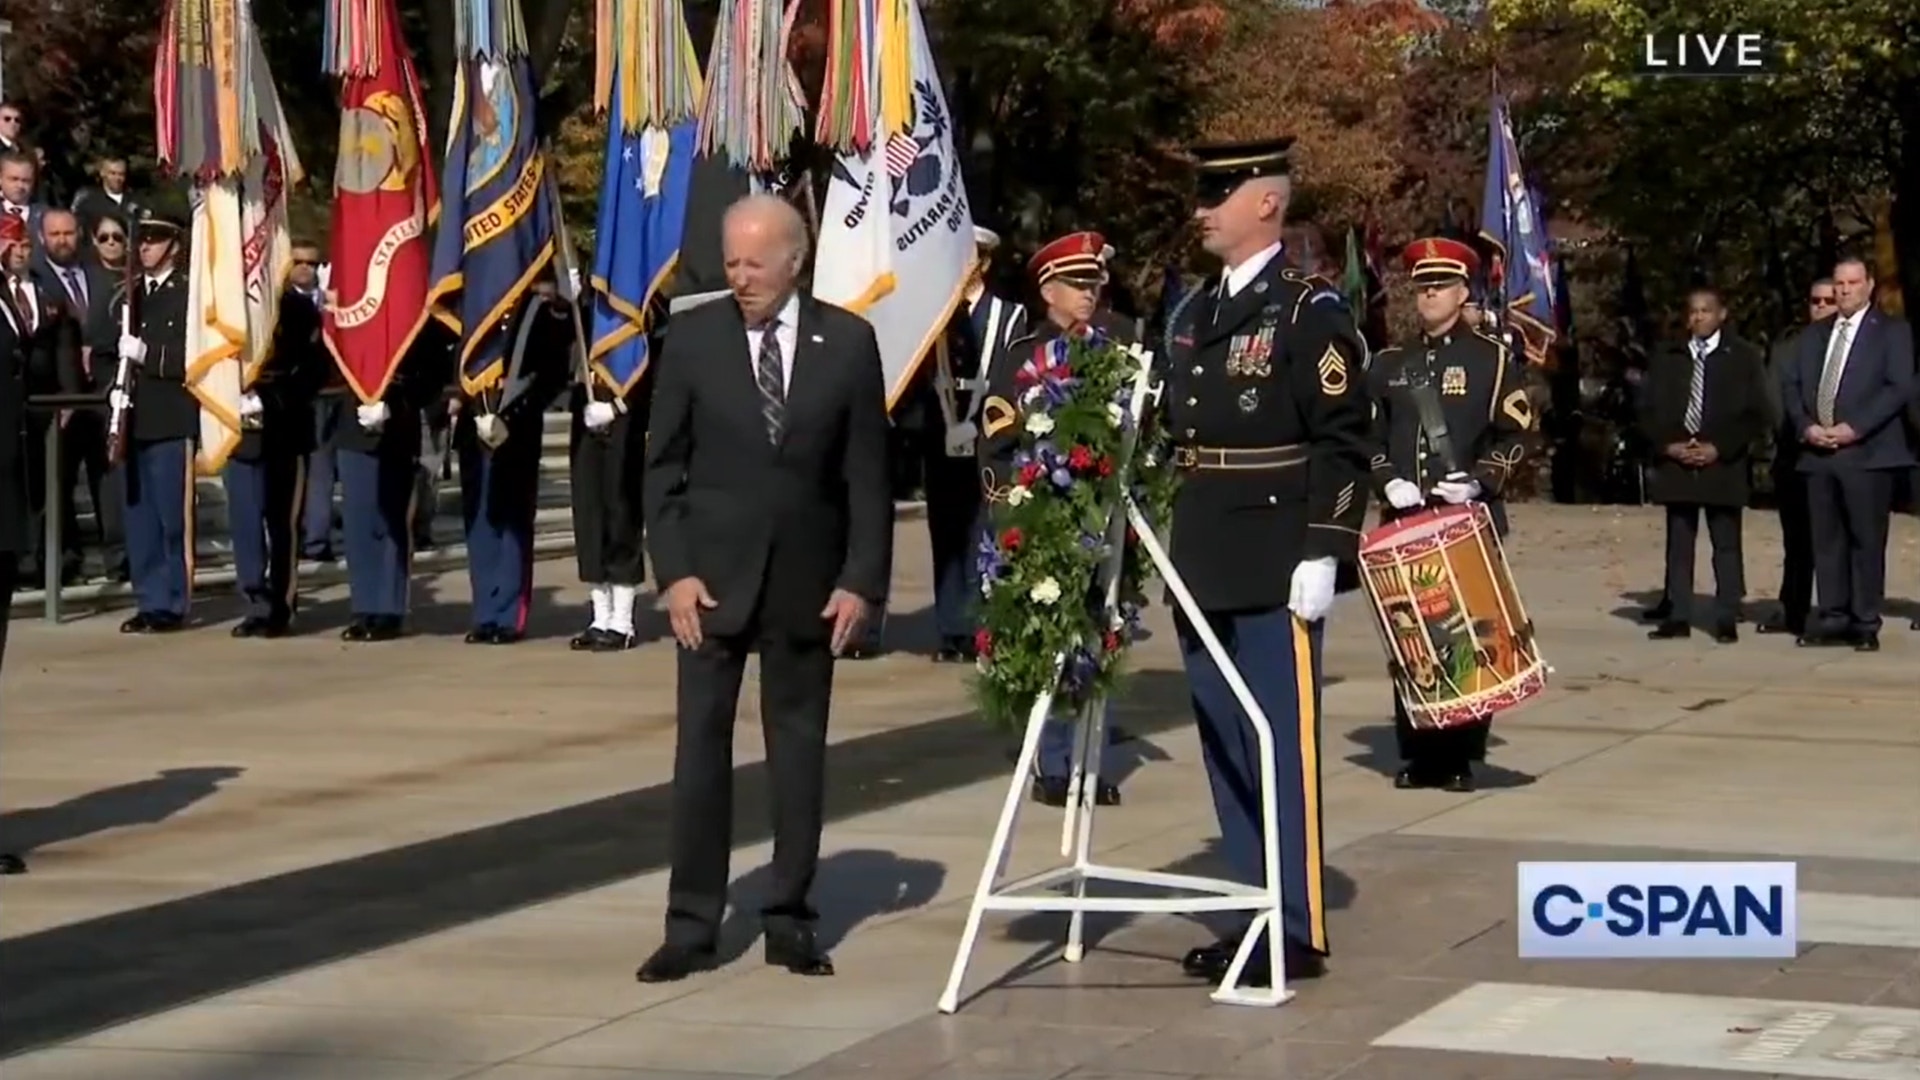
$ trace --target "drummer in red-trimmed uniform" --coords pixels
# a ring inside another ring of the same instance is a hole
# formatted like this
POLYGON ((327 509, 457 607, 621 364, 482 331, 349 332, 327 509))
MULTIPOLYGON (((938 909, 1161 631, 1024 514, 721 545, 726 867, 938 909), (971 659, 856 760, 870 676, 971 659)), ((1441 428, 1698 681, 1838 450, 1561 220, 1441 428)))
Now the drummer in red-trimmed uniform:
MULTIPOLYGON (((1481 259, 1470 245, 1453 239, 1429 237, 1407 246, 1403 256, 1417 291, 1417 306, 1423 330, 1416 340, 1378 352, 1368 374, 1375 405, 1376 452, 1371 472, 1385 522, 1433 506, 1485 502, 1497 531, 1504 535, 1508 526, 1501 491, 1527 453, 1535 419, 1524 381, 1524 361, 1505 341, 1474 329, 1461 319, 1481 259)), ((1465 793, 1474 789, 1472 762, 1484 760, 1491 718, 1445 729, 1413 729, 1405 705, 1395 696, 1396 733, 1404 766, 1394 778, 1397 788, 1436 788, 1465 793)))

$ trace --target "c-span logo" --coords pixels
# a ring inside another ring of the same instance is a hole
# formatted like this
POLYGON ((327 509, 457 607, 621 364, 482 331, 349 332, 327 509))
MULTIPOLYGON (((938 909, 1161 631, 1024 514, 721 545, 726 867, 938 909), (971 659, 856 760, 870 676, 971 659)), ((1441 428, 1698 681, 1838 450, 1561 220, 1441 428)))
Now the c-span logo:
POLYGON ((1797 951, 1796 865, 1792 863, 1676 862, 1657 863, 1607 862, 1555 863, 1529 862, 1518 864, 1518 948, 1521 958, 1792 958, 1797 951))
POLYGON ((1641 50, 1633 66, 1637 75, 1649 76, 1737 77, 1766 75, 1774 68, 1775 52, 1774 45, 1759 33, 1715 32, 1711 33, 1649 33, 1644 35, 1641 50))

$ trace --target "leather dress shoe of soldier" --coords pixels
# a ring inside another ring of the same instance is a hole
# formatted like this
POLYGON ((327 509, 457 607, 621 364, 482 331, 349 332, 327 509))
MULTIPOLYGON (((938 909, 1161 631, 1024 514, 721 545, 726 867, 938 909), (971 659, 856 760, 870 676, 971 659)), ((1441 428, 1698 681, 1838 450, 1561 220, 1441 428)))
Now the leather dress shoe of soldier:
MULTIPOLYGON (((1034 779, 1030 792, 1031 800, 1046 806, 1064 808, 1068 802, 1071 784, 1067 778, 1040 776, 1034 779)), ((1123 800, 1118 785, 1104 780, 1095 782, 1094 805, 1108 807, 1121 805, 1123 800)))
POLYGON ((1738 642, 1739 636, 1736 621, 1725 621, 1718 624, 1714 631, 1714 640, 1719 644, 1733 644, 1738 642))
POLYGON ((185 623, 182 617, 168 613, 141 612, 136 614, 121 624, 119 632, 129 634, 161 634, 179 631, 185 623))
POLYGON ((1817 648, 1834 648, 1854 645, 1854 640, 1851 635, 1817 630, 1810 628, 1798 637, 1795 644, 1802 647, 1817 648))
POLYGON ((486 624, 469 631, 464 638, 466 644, 508 645, 517 643, 524 639, 524 634, 515 629, 494 624, 486 624))
POLYGON ((392 641, 402 636, 402 619, 397 616, 358 616, 341 632, 341 639, 348 642, 365 643, 392 641))
POLYGON ((1880 640, 1877 632, 1864 632, 1856 636, 1852 644, 1856 652, 1880 652, 1880 640))
POLYGON ((795 974, 812 977, 834 976, 835 970, 829 955, 819 947, 812 928, 802 925, 777 930, 770 928, 765 931, 764 952, 765 962, 770 966, 781 967, 795 974))
MULTIPOLYGON (((1222 982, 1241 944, 1241 937, 1235 936, 1221 939, 1212 944, 1193 948, 1182 959, 1182 970, 1187 976, 1218 984, 1222 982)), ((1326 973, 1325 958, 1288 940, 1285 944, 1285 976, 1290 980, 1318 979, 1326 973)), ((1250 956, 1247 967, 1243 969, 1240 985, 1250 987, 1267 987, 1271 981, 1265 948, 1256 948, 1250 956)))
POLYGON ((942 639, 942 644, 932 657, 936 663, 973 663, 977 658, 977 652, 971 639, 959 637, 947 637, 942 639))
POLYGON ((601 644, 608 635, 609 631, 596 627, 590 627, 569 639, 569 649, 577 652, 592 651, 600 651, 601 644))
POLYGON ((1805 629, 1804 624, 1796 625, 1788 620, 1784 613, 1775 613, 1757 624, 1755 628, 1756 632, 1763 635, 1789 635, 1795 637, 1803 636, 1805 629))
POLYGON ((695 948, 667 943, 660 946, 636 971, 636 980, 642 983, 661 983, 679 981, 695 973, 712 968, 716 959, 716 950, 711 946, 695 948))
POLYGON ((231 633, 234 638, 277 638, 285 636, 290 628, 288 620, 271 618, 260 616, 249 616, 234 627, 231 633))
POLYGON ((1916 617, 1910 621, 1909 629, 1916 632, 1920 632, 1920 617, 1916 617))
POLYGON ((600 631, 601 636, 591 650, 600 653, 625 652, 638 646, 636 634, 612 630, 600 631))
POLYGON ((24 874, 28 871, 25 861, 18 855, 9 853, 0 853, 0 876, 24 874))
POLYGON ((1441 790, 1453 793, 1471 793, 1476 789, 1476 783, 1469 765, 1457 768, 1439 767, 1421 763, 1409 763, 1401 768, 1394 778, 1394 788, 1402 790, 1441 790))
POLYGON ((1661 622, 1656 628, 1647 633, 1648 640, 1671 640, 1687 638, 1691 636, 1691 627, 1687 623, 1671 620, 1661 622))

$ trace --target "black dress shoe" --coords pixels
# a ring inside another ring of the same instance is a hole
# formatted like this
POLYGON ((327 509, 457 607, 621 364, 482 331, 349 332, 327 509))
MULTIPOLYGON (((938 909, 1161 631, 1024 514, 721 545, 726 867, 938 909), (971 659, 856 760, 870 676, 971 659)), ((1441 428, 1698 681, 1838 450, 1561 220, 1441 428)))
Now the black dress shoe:
POLYGON ((120 624, 119 631, 124 634, 144 634, 150 632, 151 626, 150 617, 145 613, 137 613, 120 624))
POLYGON ((1847 636, 1824 632, 1809 631, 1796 638, 1796 645, 1803 647, 1820 648, 1831 648, 1845 646, 1853 643, 1847 636))
POLYGON ((1689 624, 1675 621, 1666 621, 1647 633, 1648 640, 1670 640, 1687 638, 1691 636, 1691 628, 1689 624))
POLYGON ((636 980, 642 983, 661 983, 678 981, 712 966, 716 955, 713 948, 696 949, 664 943, 636 970, 636 980))
POLYGON ((248 616, 234 627, 231 633, 234 638, 277 638, 286 636, 290 627, 290 619, 285 617, 248 616))
POLYGON ((364 640, 370 642, 384 642, 396 640, 403 636, 404 619, 396 614, 370 617, 364 640))
POLYGON ((1120 789, 1116 784, 1104 780, 1096 782, 1094 805, 1101 806, 1117 806, 1121 804, 1122 800, 1120 789))
POLYGON ((966 658, 960 649, 950 644, 941 647, 935 653, 933 657, 934 662, 945 664, 956 664, 966 662, 966 658))
POLYGON ((765 962, 770 966, 782 967, 794 974, 812 977, 834 976, 835 970, 830 958, 818 945, 811 929, 801 928, 777 932, 769 931, 765 939, 765 962))
MULTIPOLYGON (((1189 976, 1216 984, 1222 982, 1240 946, 1240 938, 1222 938, 1213 944, 1190 950, 1182 960, 1182 971, 1189 976)), ((1290 941, 1285 946, 1286 977, 1290 980, 1314 979, 1325 975, 1325 958, 1290 941)), ((1264 949, 1255 949, 1242 973, 1240 985, 1250 987, 1264 987, 1270 984, 1270 975, 1264 949)))
POLYGON ((1406 764, 1394 775, 1394 788, 1401 790, 1415 790, 1436 787, 1436 779, 1428 771, 1413 764, 1406 764))
POLYGON ((467 644, 491 644, 499 628, 492 624, 482 624, 466 633, 463 640, 467 644))
POLYGON ((1756 632, 1765 635, 1789 635, 1797 637, 1802 636, 1805 630, 1804 623, 1796 623, 1789 620, 1782 615, 1775 615, 1761 622, 1755 626, 1756 632))
POLYGON ((1730 622, 1724 622, 1717 626, 1714 632, 1714 640, 1720 644, 1732 644, 1738 642, 1739 636, 1736 623, 1730 622))
POLYGON ((1910 623, 1910 630, 1917 632, 1920 632, 1920 617, 1915 617, 1910 623))
POLYGON ((372 618, 365 616, 357 616, 340 633, 341 640, 349 642, 366 642, 371 640, 371 628, 372 618))
POLYGON ((27 872, 27 867, 24 861, 19 855, 8 853, 0 854, 0 876, 23 874, 27 872))
POLYGON ((1069 782, 1067 778, 1039 776, 1033 780, 1030 795, 1032 801, 1052 807, 1066 807, 1069 791, 1069 782))
POLYGON ((1852 644, 1856 652, 1880 652, 1880 644, 1878 632, 1868 632, 1858 636, 1852 644))
POLYGON ((634 633, 609 630, 603 631, 599 642, 594 646, 592 651, 601 653, 622 652, 635 648, 638 642, 634 633))
POLYGON ((1437 787, 1446 792, 1463 794, 1473 792, 1476 788, 1476 783, 1470 767, 1462 767, 1443 776, 1439 780, 1437 787))
POLYGON ((601 643, 610 632, 596 627, 590 627, 569 639, 569 648, 573 651, 598 651, 601 643))
POLYGON ((525 634, 521 631, 510 627, 496 626, 487 640, 486 644, 497 645, 511 645, 516 644, 524 640, 525 634))

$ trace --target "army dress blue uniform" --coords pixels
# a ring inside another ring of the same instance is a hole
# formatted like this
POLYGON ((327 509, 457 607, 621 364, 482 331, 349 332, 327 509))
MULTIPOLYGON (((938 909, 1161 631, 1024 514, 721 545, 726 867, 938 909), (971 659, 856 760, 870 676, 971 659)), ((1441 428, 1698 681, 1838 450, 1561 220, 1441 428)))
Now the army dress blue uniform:
MULTIPOLYGON (((123 633, 164 633, 182 627, 190 604, 193 574, 195 454, 200 422, 198 401, 187 387, 187 271, 170 262, 164 269, 138 277, 132 341, 122 339, 120 353, 137 352, 138 371, 133 381, 131 422, 121 485, 129 571, 137 603, 137 613, 120 626, 123 633)), ((172 240, 177 246, 186 226, 179 216, 145 207, 136 230, 141 243, 172 240)))
MULTIPOLYGON (((1489 334, 1469 326, 1457 313, 1406 344, 1380 351, 1369 372, 1369 389, 1374 402, 1376 449, 1370 466, 1374 485, 1385 522, 1451 502, 1482 501, 1500 535, 1507 531, 1507 517, 1501 494, 1514 470, 1526 456, 1534 421, 1522 356, 1514 352, 1506 335, 1489 334), (1438 415, 1431 420, 1422 414, 1422 400, 1438 415)), ((1440 729, 1414 729, 1398 693, 1394 702, 1398 749, 1406 764, 1395 777, 1396 788, 1441 788, 1461 793, 1473 790, 1472 762, 1484 760, 1491 719, 1440 729)), ((1418 240, 1406 249, 1405 260, 1415 286, 1428 290, 1462 286, 1477 268, 1478 256, 1470 246, 1455 240, 1437 238, 1418 240)))
POLYGON ((290 290, 282 297, 273 351, 244 400, 240 440, 223 471, 237 585, 246 605, 246 614, 233 630, 234 637, 277 637, 287 632, 295 610, 300 521, 304 513, 307 457, 315 450, 314 401, 336 368, 322 342, 319 310, 305 297, 290 290))
MULTIPOLYGON (((1274 241, 1189 296, 1171 321, 1163 364, 1163 406, 1181 479, 1172 511, 1169 552, 1175 569, 1272 726, 1279 835, 1277 839, 1288 971, 1299 977, 1316 975, 1328 950, 1322 833, 1320 704, 1323 616, 1333 598, 1339 565, 1355 561, 1366 503, 1372 427, 1364 367, 1365 349, 1337 289, 1285 266, 1277 213, 1262 224, 1274 241)), ((1175 619, 1221 833, 1221 853, 1236 877, 1253 886, 1266 880, 1258 735, 1193 626, 1191 614, 1181 610, 1175 619)), ((1288 140, 1196 147, 1203 217, 1232 215, 1242 223, 1271 190, 1247 182, 1286 174, 1288 140)), ((1219 981, 1236 953, 1244 930, 1188 953, 1182 967, 1193 976, 1219 981)), ((1241 982, 1255 986, 1268 974, 1265 950, 1257 950, 1241 982)))
POLYGON ((430 321, 415 339, 379 400, 347 409, 335 433, 336 468, 341 489, 341 530, 349 580, 351 621, 342 632, 343 641, 384 642, 401 637, 408 608, 413 554, 411 523, 424 408, 445 409, 444 396, 453 359, 451 335, 438 323, 430 321))
POLYGON ((538 291, 530 294, 517 319, 535 321, 527 328, 525 364, 532 381, 492 415, 506 436, 491 447, 480 435, 481 412, 471 400, 463 406, 452 436, 458 461, 472 603, 467 644, 515 644, 524 638, 531 597, 532 549, 546 408, 572 372, 573 314, 567 302, 538 291))

